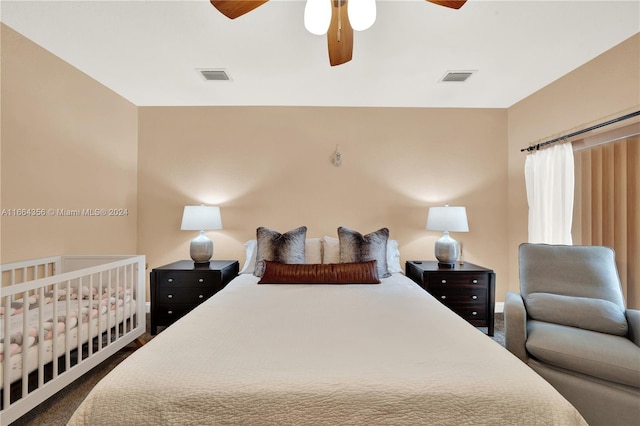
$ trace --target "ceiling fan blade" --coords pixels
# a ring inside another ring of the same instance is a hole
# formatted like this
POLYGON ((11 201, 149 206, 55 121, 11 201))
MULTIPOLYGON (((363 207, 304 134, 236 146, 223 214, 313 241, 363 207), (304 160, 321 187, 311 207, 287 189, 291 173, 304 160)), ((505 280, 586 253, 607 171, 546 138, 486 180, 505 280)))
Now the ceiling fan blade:
POLYGON ((460 9, 466 2, 466 0, 449 0, 451 1, 443 0, 425 0, 428 1, 428 2, 447 7, 455 9, 460 9))
POLYGON ((350 24, 347 11, 347 4, 348 0, 331 0, 332 8, 332 14, 330 26, 327 34, 329 58, 331 67, 348 62, 352 59, 353 43, 353 29, 350 24))
POLYGON ((267 2, 269 0, 210 0, 211 4, 219 11, 230 19, 234 19, 247 13, 267 2))

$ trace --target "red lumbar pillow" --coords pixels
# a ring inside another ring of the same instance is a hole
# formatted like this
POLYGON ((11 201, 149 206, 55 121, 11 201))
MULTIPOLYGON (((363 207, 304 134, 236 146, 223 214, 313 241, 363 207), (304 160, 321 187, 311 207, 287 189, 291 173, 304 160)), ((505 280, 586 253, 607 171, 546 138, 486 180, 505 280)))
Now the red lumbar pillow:
POLYGON ((289 264, 269 261, 265 261, 265 270, 259 284, 283 284, 287 283, 296 284, 379 284, 380 280, 378 274, 376 259, 365 262, 321 264, 289 264))

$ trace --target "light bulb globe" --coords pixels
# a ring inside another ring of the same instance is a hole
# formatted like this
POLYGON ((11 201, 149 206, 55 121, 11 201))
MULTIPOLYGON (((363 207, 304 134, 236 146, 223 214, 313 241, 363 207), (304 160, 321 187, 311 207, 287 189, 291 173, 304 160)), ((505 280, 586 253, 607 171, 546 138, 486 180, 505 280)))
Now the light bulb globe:
POLYGON ((307 0, 306 2, 304 14, 304 26, 309 32, 315 35, 322 35, 326 34, 330 26, 332 13, 331 0, 307 0))
POLYGON ((350 0, 348 3, 348 16, 352 28, 357 31, 363 31, 371 27, 375 22, 377 13, 375 0, 350 0))

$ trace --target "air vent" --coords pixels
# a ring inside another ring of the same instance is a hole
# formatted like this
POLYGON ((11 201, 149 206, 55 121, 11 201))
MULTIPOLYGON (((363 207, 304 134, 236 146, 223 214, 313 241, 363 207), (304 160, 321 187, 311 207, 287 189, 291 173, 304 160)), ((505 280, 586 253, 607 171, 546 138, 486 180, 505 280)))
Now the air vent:
POLYGON ((198 69, 203 78, 208 81, 227 81, 231 80, 229 76, 226 71, 227 70, 221 69, 198 69))
POLYGON ((475 72, 473 71, 450 71, 445 74, 441 81, 446 82, 464 82, 475 72))

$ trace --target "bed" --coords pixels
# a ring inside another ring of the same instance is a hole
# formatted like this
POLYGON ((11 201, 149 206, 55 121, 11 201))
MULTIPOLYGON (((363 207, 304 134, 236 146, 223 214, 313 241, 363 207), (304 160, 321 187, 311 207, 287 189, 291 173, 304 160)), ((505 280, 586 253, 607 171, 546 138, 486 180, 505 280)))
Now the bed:
MULTIPOLYGON (((70 425, 151 424, 331 425, 340 424, 352 425, 473 424, 496 425, 532 424, 586 425, 579 413, 549 384, 493 340, 450 311, 400 272, 379 279, 377 284, 331 284, 315 283, 261 284, 273 264, 284 263, 267 261, 261 278, 247 272, 232 280, 225 288, 172 325, 112 370, 90 393, 70 419, 70 425)), ((298 268, 293 275, 307 283, 305 272, 298 268)), ((309 270, 319 270, 318 265, 309 265, 309 270)))
POLYGON ((492 425, 536 424, 543 425, 585 425, 583 418, 557 391, 507 350, 447 308, 399 271, 397 242, 389 241, 387 228, 364 236, 354 231, 339 232, 339 238, 305 239, 305 227, 282 234, 257 228, 257 242, 247 242, 247 255, 241 275, 126 359, 97 384, 70 419, 69 425, 159 424, 316 425, 450 425, 469 424, 492 425))
POLYGON ((9 424, 107 358, 145 332, 145 303, 144 256, 57 256, 2 265, 2 289, 0 297, 0 367, 1 419, 2 425, 9 424))

